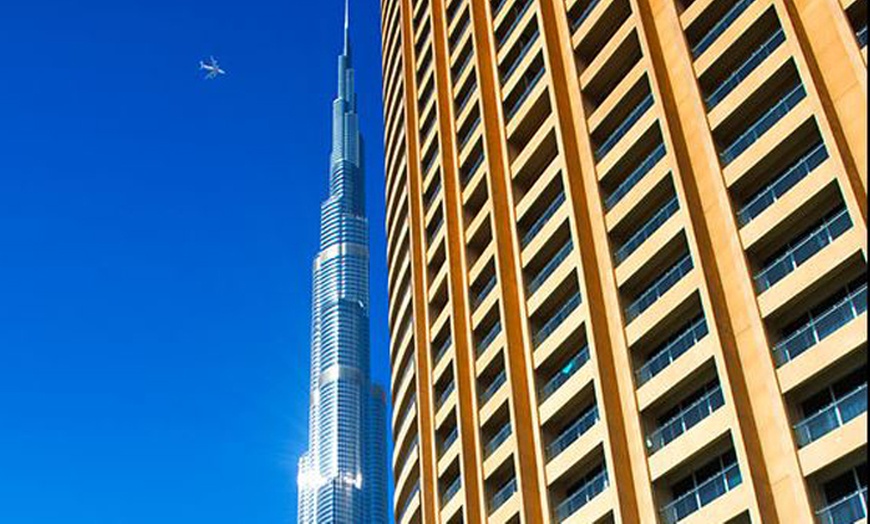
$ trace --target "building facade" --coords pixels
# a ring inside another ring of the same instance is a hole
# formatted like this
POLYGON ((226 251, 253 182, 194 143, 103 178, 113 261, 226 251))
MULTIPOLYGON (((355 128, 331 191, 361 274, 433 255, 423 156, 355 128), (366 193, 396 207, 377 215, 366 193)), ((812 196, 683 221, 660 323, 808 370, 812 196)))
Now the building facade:
POLYGON ((365 207, 363 143, 359 128, 348 25, 346 16, 344 50, 338 61, 338 95, 333 104, 333 128, 328 197, 321 207, 320 251, 314 262, 313 279, 309 447, 299 462, 298 483, 298 524, 388 524, 386 417, 385 391, 371 384, 369 364, 369 265, 368 224, 365 207))
POLYGON ((396 523, 847 523, 865 520, 867 509, 867 0, 382 0, 386 191, 392 375, 394 508, 396 523))

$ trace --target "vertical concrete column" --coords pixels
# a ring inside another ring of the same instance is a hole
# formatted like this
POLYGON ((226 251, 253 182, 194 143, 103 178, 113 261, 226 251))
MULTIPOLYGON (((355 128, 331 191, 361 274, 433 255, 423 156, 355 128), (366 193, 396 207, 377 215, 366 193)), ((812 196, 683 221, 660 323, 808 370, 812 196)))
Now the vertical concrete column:
POLYGON ((867 218, 867 81, 867 68, 858 48, 851 26, 838 0, 784 0, 784 5, 795 28, 800 46, 807 63, 813 82, 817 86, 825 114, 831 125, 837 146, 844 161, 849 182, 865 222, 867 218))
POLYGON ((409 232, 412 262, 413 321, 416 371, 417 418, 420 455, 420 489, 422 508, 422 523, 436 523, 438 514, 437 489, 437 473, 434 461, 437 449, 433 424, 434 416, 431 377, 432 364, 430 360, 428 308, 426 292, 425 233, 418 139, 417 90, 414 71, 415 65, 412 18, 413 14, 410 0, 401 0, 401 18, 403 69, 405 88, 405 110, 409 204, 410 209, 409 232))
POLYGON ((451 326, 454 337, 455 365, 459 412, 457 418, 462 447, 461 456, 461 467, 465 500, 465 516, 468 522, 483 522, 485 518, 485 504, 482 474, 483 469, 475 388, 476 376, 474 363, 475 353, 472 342, 470 310, 468 304, 467 266, 463 215, 461 207, 462 199, 458 173, 458 153, 456 145, 456 126, 452 100, 452 90, 450 76, 450 51, 447 45, 447 30, 445 0, 432 0, 432 31, 434 50, 434 68, 438 115, 438 129, 440 134, 446 233, 446 260, 449 265, 449 291, 452 307, 451 326))

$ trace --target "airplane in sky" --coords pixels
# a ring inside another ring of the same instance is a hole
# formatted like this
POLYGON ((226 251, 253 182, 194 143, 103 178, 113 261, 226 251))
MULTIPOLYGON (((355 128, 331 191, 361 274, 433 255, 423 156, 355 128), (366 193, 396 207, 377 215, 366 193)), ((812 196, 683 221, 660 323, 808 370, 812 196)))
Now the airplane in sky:
POLYGON ((207 63, 200 61, 199 65, 199 69, 207 71, 205 78, 208 79, 213 79, 220 75, 224 75, 227 73, 222 69, 220 68, 216 59, 212 56, 207 63))

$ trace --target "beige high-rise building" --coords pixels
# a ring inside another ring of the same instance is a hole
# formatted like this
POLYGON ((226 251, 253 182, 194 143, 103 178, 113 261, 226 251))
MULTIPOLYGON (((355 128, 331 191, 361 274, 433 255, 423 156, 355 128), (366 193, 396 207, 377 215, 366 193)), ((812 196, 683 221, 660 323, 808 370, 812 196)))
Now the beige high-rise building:
POLYGON ((397 523, 840 523, 867 522, 867 0, 382 0, 387 222, 392 374, 394 506, 397 523))

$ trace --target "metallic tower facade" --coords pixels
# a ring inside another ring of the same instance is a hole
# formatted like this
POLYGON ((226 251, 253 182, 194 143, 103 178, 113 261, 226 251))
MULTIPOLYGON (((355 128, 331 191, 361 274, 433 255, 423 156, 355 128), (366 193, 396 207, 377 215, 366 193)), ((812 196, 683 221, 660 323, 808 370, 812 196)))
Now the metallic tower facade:
POLYGON ((369 361, 369 260, 367 222, 365 208, 363 143, 359 128, 348 25, 346 13, 344 49, 338 60, 338 95, 333 104, 333 128, 328 197, 321 206, 320 251, 314 262, 313 280, 309 447, 299 462, 298 522, 302 524, 387 523, 385 393, 370 382, 369 361))

